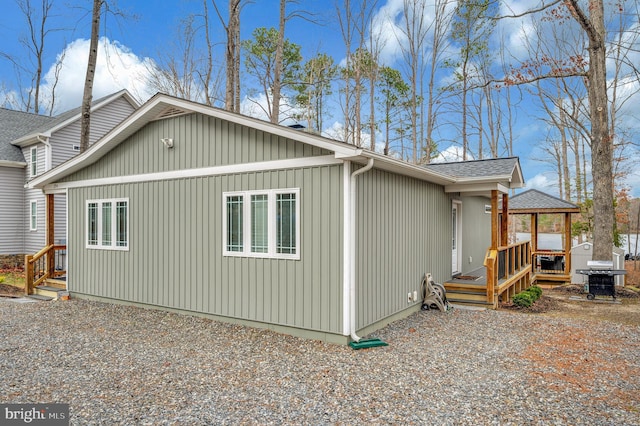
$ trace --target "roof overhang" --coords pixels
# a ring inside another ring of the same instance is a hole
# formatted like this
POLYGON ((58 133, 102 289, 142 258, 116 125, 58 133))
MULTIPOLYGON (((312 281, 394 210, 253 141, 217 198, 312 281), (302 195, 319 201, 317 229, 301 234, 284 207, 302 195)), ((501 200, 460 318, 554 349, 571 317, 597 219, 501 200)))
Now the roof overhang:
POLYGON ((27 162, 12 161, 4 160, 0 160, 0 167, 8 167, 19 168, 23 168, 27 166, 27 162))
POLYGON ((197 113, 245 126, 271 134, 294 140, 327 150, 337 159, 365 165, 372 158, 376 169, 407 176, 443 186, 446 192, 457 192, 473 195, 489 196, 494 189, 506 194, 510 189, 523 187, 522 173, 517 162, 511 175, 465 178, 450 175, 361 148, 353 145, 271 123, 265 121, 163 94, 157 94, 148 101, 87 150, 55 168, 35 178, 28 183, 26 187, 43 189, 96 162, 119 144, 152 121, 185 114, 197 113))
POLYGON ((544 209, 546 208, 534 209, 515 209, 509 208, 509 213, 512 214, 552 214, 575 213, 580 213, 580 208, 571 209, 573 208, 552 208, 544 209))
POLYGON ((496 190, 500 193, 508 193, 511 187, 495 182, 478 182, 470 183, 458 182, 454 184, 445 186, 445 192, 450 193, 462 193, 469 196, 484 196, 489 197, 492 191, 496 190))
POLYGON ((375 168, 401 174, 443 185, 454 183, 455 178, 428 170, 423 167, 365 150, 356 146, 325 138, 314 134, 302 132, 268 122, 162 94, 157 94, 86 151, 76 156, 52 170, 30 181, 27 187, 40 189, 96 162, 111 150, 150 122, 170 116, 193 113, 199 113, 238 124, 248 126, 254 129, 306 143, 332 152, 336 159, 365 164, 370 158, 374 158, 375 168))

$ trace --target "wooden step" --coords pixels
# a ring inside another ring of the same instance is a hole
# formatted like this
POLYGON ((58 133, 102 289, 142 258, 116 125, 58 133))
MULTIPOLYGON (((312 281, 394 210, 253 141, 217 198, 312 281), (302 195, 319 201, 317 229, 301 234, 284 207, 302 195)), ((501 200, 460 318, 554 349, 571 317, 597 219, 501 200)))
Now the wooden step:
POLYGON ((60 295, 60 293, 66 293, 66 290, 46 285, 42 285, 35 287, 35 295, 51 298, 49 299, 57 299, 60 295))
POLYGON ((448 300, 453 300, 453 299, 461 301, 478 302, 486 302, 486 293, 456 291, 447 291, 446 295, 448 300))
POLYGON ((66 279, 62 279, 60 278, 56 279, 52 279, 50 278, 46 280, 46 285, 50 287, 60 288, 58 289, 66 290, 66 279))

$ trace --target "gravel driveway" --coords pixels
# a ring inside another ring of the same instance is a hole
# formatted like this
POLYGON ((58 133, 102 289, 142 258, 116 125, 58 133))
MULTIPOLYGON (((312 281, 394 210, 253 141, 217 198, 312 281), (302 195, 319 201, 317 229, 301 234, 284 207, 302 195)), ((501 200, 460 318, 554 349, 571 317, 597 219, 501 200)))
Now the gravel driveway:
POLYGON ((357 351, 351 348, 291 337, 286 335, 165 312, 78 300, 21 304, 0 299, 0 403, 70 403, 72 424, 175 425, 246 424, 369 424, 500 425, 640 425, 640 327, 494 311, 419 312, 375 333, 390 346, 357 351))

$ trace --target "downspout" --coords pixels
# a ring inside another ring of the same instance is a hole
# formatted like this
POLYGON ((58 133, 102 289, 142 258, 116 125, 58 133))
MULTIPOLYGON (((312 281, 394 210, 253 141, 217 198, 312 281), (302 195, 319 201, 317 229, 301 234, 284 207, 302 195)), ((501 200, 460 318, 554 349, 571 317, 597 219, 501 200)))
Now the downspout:
POLYGON ((357 193, 356 188, 356 177, 372 169, 374 164, 374 158, 369 158, 367 165, 353 172, 350 178, 350 216, 350 237, 349 235, 350 243, 349 247, 350 251, 350 310, 350 338, 356 342, 358 342, 362 339, 356 335, 356 262, 356 197, 357 193))
POLYGON ((49 140, 48 142, 48 137, 43 138, 40 134, 36 136, 37 141, 45 145, 45 168, 44 172, 46 172, 50 170, 52 166, 52 150, 49 140))

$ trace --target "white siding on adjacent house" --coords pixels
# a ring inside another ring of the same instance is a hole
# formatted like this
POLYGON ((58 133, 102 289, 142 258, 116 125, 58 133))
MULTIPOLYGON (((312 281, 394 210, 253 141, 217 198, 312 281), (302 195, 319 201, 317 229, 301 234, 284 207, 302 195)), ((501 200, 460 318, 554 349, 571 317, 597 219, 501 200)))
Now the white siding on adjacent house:
MULTIPOLYGON (((45 223, 46 200, 44 196, 40 190, 26 190, 24 208, 24 244, 26 253, 34 253, 40 250, 46 244, 45 223), (38 226, 36 231, 31 231, 29 222, 30 210, 30 203, 33 199, 38 201, 38 226)), ((119 98, 92 113, 91 120, 90 143, 94 143, 133 112, 135 108, 123 98, 119 98)), ((79 144, 81 123, 79 119, 53 133, 48 141, 51 147, 51 166, 55 167, 80 153, 73 150, 73 146, 79 144)), ((54 243, 66 243, 66 197, 62 195, 55 195, 55 203, 54 216, 55 228, 54 243)), ((37 144, 38 152, 38 176, 46 171, 45 160, 48 151, 44 144, 37 144)), ((26 158, 30 158, 30 147, 26 147, 22 150, 26 158)), ((26 176, 27 180, 31 179, 27 167, 26 176)))
POLYGON ((1 190, 0 203, 0 255, 20 254, 24 254, 24 235, 23 230, 27 225, 25 221, 24 210, 24 188, 23 190, 25 168, 0 167, 0 186, 1 190))
MULTIPOLYGON (((90 145, 94 143, 132 113, 135 109, 124 98, 120 98, 91 113, 90 145)), ((72 150, 74 145, 79 145, 81 123, 79 118, 78 120, 63 128, 53 134, 50 139, 50 143, 52 147, 52 166, 54 167, 64 162, 80 152, 72 150)))
POLYGON ((24 253, 35 253, 45 246, 45 210, 45 198, 40 190, 25 190, 25 200, 22 213, 23 217, 24 253), (30 221, 31 215, 31 201, 37 201, 37 228, 35 231, 31 230, 31 225, 30 221))

